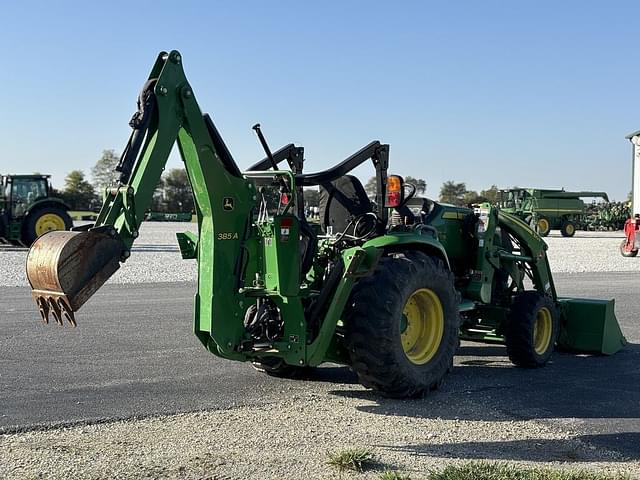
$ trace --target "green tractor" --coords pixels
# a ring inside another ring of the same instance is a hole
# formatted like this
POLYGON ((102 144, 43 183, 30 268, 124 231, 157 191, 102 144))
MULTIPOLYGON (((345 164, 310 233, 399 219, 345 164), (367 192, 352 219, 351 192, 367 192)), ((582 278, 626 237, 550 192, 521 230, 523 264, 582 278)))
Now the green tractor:
POLYGON ((581 199, 586 197, 601 198, 608 202, 608 196, 606 192, 594 192, 590 191, 570 192, 563 189, 555 189, 514 188, 499 191, 497 205, 503 211, 519 217, 527 223, 538 232, 540 236, 546 237, 552 229, 559 229, 563 237, 573 237, 577 229, 587 229, 587 207, 581 199))
POLYGON ((73 225, 72 220, 68 213, 69 207, 60 199, 51 196, 50 175, 2 175, 0 179, 0 240, 17 245, 29 246, 40 236, 50 231, 57 230, 69 230, 73 225))
POLYGON ((522 221, 485 203, 470 210, 424 200, 415 213, 409 207, 416 189, 398 176, 388 174, 389 146, 376 140, 328 170, 304 174, 304 148, 290 144, 272 153, 258 125, 254 126, 267 157, 241 172, 209 115, 203 115, 183 71, 181 54, 161 52, 139 97, 138 108, 131 123, 133 131, 118 167, 120 184, 108 190, 96 223, 65 232, 51 232, 36 240, 28 254, 27 273, 41 317, 75 325, 75 313, 128 257, 173 144, 177 143, 193 188, 199 232, 177 234, 183 259, 197 259, 198 279, 194 303, 194 334, 211 353, 226 359, 249 362, 269 375, 295 377, 326 361, 350 366, 364 385, 391 397, 413 397, 437 387, 451 369, 459 338, 505 343, 509 357, 517 366, 533 368, 547 364, 556 345, 572 351, 612 355, 626 344, 613 312, 613 301, 559 299, 550 271, 544 241, 522 221), (348 173, 369 160, 375 169, 377 188, 375 202, 370 201, 358 179, 348 173), (303 194, 304 186, 320 186, 320 226, 306 221, 303 194))

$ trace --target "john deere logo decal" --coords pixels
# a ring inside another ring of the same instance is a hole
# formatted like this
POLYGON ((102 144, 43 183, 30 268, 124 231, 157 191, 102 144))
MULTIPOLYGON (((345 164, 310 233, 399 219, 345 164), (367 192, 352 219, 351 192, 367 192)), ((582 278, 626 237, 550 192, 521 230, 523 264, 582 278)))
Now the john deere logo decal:
POLYGON ((224 197, 223 200, 223 209, 226 211, 232 211, 234 208, 234 199, 231 197, 224 197))

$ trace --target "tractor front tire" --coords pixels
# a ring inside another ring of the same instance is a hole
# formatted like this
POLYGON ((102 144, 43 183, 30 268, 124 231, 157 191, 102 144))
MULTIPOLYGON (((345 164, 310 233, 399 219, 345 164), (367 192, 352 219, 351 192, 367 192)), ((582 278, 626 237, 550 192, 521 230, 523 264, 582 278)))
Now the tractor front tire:
POLYGON ((454 287, 454 276, 440 259, 417 251, 390 254, 381 258, 373 275, 361 279, 353 289, 344 319, 346 343, 349 351, 351 366, 358 376, 360 383, 389 397, 399 398, 420 396, 440 386, 445 376, 453 368, 453 357, 458 344, 459 315, 458 310, 459 296, 454 287))
POLYGON ((576 227, 574 223, 570 220, 566 220, 562 222, 561 229, 561 233, 563 237, 572 237, 574 236, 576 231, 576 227))
POLYGON ((24 223, 22 231, 22 240, 25 245, 29 246, 40 236, 50 231, 59 230, 70 230, 73 226, 73 222, 70 216, 64 209, 53 206, 44 206, 31 211, 28 215, 24 223))
POLYGON ((516 296, 511 307, 508 317, 505 332, 506 347, 509 358, 517 366, 527 368, 536 368, 544 366, 548 361, 553 353, 558 334, 559 323, 557 310, 551 298, 536 291, 526 291, 516 296))

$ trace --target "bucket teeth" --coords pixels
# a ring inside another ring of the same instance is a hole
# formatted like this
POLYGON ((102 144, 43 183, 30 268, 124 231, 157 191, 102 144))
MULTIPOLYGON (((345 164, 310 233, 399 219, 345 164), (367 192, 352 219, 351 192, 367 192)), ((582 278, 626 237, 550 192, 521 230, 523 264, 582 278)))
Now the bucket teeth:
POLYGON ((63 325, 62 316, 61 310, 59 305, 53 297, 49 297, 48 301, 50 308, 50 310, 57 324, 61 326, 63 325))
POLYGON ((73 327, 77 326, 74 313, 72 308, 65 296, 46 295, 34 295, 34 298, 39 310, 43 323, 48 324, 49 322, 49 314, 51 314, 58 325, 63 326, 65 320, 73 327))
POLYGON ((58 298, 58 303, 60 307, 62 314, 63 318, 67 320, 72 327, 76 327, 77 325, 75 318, 74 313, 71 307, 68 303, 63 297, 58 298))
POLYGON ((49 322, 49 313, 50 309, 48 301, 44 297, 40 296, 38 297, 37 297, 36 301, 43 323, 48 324, 49 322))

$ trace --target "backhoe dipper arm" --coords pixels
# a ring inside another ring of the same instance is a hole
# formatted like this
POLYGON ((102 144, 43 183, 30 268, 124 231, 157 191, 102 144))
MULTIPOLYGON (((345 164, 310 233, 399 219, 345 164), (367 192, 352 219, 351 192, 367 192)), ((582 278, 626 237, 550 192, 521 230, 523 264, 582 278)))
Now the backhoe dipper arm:
MULTIPOLYGON (((108 225, 113 226, 124 245, 123 257, 127 257, 131 246, 138 233, 139 228, 161 175, 184 118, 184 108, 179 99, 183 94, 182 89, 190 89, 186 80, 180 82, 173 68, 165 68, 166 65, 178 65, 182 62, 175 51, 169 56, 164 52, 159 55, 139 98, 150 98, 153 106, 150 115, 143 130, 135 129, 126 147, 118 167, 122 172, 121 179, 126 181, 118 186, 106 189, 103 205, 94 225, 94 229, 108 225), (173 110, 173 115, 168 114, 173 110)), ((143 117, 141 109, 133 117, 143 117)))
POLYGON ((232 282, 218 277, 237 270, 234 262, 241 256, 241 242, 217 242, 214 249, 215 231, 236 232, 243 237, 250 226, 251 213, 255 206, 255 188, 253 183, 242 176, 208 116, 203 116, 197 104, 192 90, 183 72, 181 55, 176 51, 159 53, 140 98, 145 99, 148 117, 134 133, 120 162, 123 179, 128 177, 126 183, 106 190, 103 206, 94 225, 88 229, 52 232, 39 238, 30 249, 27 260, 27 275, 43 320, 47 321, 50 312, 60 325, 64 317, 75 326, 74 312, 116 271, 129 254, 173 146, 176 140, 193 190, 200 237, 198 244, 199 274, 199 298, 210 298, 201 304, 205 312, 200 318, 212 319, 213 300, 212 284, 221 285, 221 295, 233 295, 232 282))

